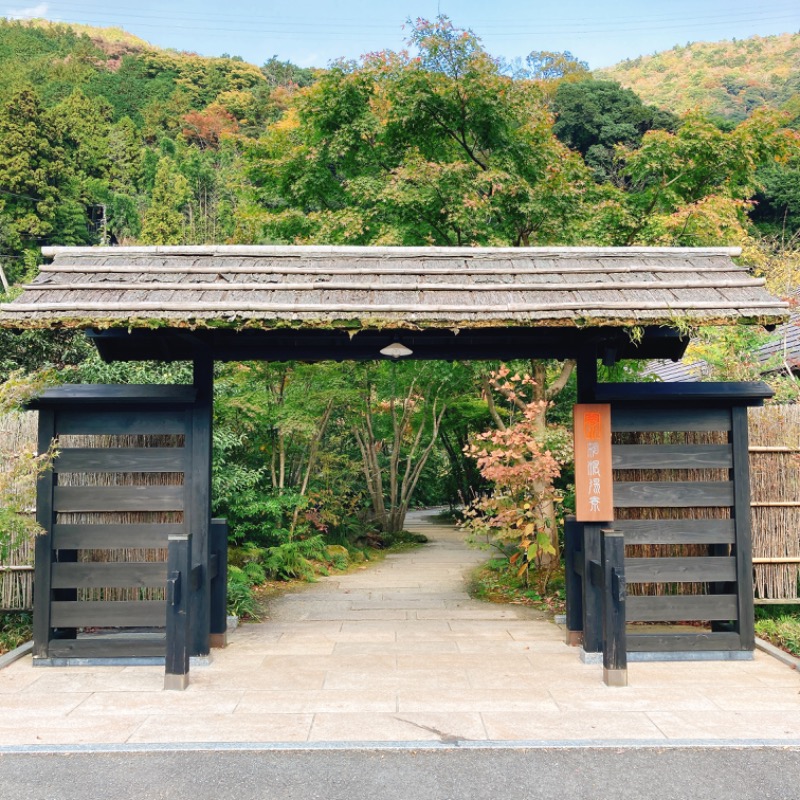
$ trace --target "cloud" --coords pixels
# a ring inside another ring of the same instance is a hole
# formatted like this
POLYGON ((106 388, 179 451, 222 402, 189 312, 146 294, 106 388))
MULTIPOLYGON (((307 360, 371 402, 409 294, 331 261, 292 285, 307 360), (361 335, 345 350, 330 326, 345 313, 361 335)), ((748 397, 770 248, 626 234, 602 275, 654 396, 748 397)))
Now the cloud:
POLYGON ((48 3, 39 3, 37 5, 25 8, 17 9, 9 9, 7 12, 7 18, 19 20, 30 19, 45 17, 49 9, 48 3))

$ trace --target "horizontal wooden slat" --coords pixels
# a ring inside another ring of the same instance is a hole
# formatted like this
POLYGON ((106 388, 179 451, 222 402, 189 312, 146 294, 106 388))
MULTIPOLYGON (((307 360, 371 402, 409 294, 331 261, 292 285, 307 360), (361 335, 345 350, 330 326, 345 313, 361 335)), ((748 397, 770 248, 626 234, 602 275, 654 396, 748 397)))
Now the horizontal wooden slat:
POLYGON ((619 508, 640 507, 727 507, 733 505, 733 482, 707 482, 677 481, 671 482, 637 482, 615 481, 613 485, 613 496, 614 506, 619 508))
POLYGON ((79 408, 97 404, 107 407, 129 406, 138 409, 143 406, 190 405, 196 401, 197 390, 193 385, 179 384, 159 385, 149 384, 63 384, 48 389, 31 401, 30 406, 36 408, 52 406, 63 408, 70 404, 79 408))
POLYGON ((726 544, 735 542, 735 528, 733 519, 688 519, 686 520, 618 520, 613 523, 612 528, 623 533, 626 545, 663 544, 726 544))
POLYGON ((167 547, 168 535, 186 532, 183 523, 171 523, 169 524, 100 524, 90 525, 68 524, 57 524, 53 526, 53 549, 108 549, 131 548, 156 548, 167 547))
POLYGON ((612 407, 612 432, 667 431, 726 431, 731 429, 731 413, 726 409, 648 409, 616 408, 612 407))
POLYGON ((626 602, 626 620, 630 622, 636 621, 655 622, 679 621, 736 620, 738 616, 736 595, 688 595, 650 596, 628 596, 626 602))
POLYGON ((120 635, 112 637, 101 637, 81 638, 69 640, 51 640, 48 645, 48 657, 53 658, 114 658, 137 657, 157 657, 165 655, 166 643, 164 636, 151 638, 137 637, 127 637, 120 635))
POLYGON ((780 605, 789 604, 796 605, 800 604, 800 598, 787 598, 783 599, 767 598, 755 598, 753 602, 757 605, 780 605))
POLYGON ((56 563, 51 566, 51 588, 152 587, 165 586, 167 571, 166 562, 78 563, 56 563))
POLYGON ((794 446, 762 446, 750 445, 748 448, 749 453, 762 454, 773 454, 796 453, 800 453, 800 447, 794 446))
POLYGON ((614 469, 687 469, 732 468, 732 453, 730 445, 613 445, 612 450, 612 465, 614 469))
POLYGON ((60 451, 52 466, 56 473, 85 472, 131 472, 144 473, 183 472, 185 468, 185 448, 65 448, 60 451))
POLYGON ((55 486, 53 494, 53 503, 55 512, 174 511, 182 511, 184 506, 184 486, 141 486, 87 487, 55 486))
POLYGON ((55 627, 164 627, 166 620, 166 603, 161 601, 54 601, 51 604, 51 625, 55 627))
POLYGON ((734 581, 736 577, 736 562, 734 557, 678 557, 674 558, 625 558, 625 576, 628 583, 653 582, 695 582, 734 581))
POLYGON ((665 382, 631 383, 599 383, 594 390, 595 402, 602 403, 610 403, 620 408, 625 406, 639 408, 720 408, 745 405, 762 405, 764 400, 771 397, 773 393, 766 384, 754 382, 721 382, 667 381, 665 382))
POLYGON ((183 434, 186 428, 186 416, 184 412, 167 410, 163 411, 114 411, 107 414, 89 411, 64 411, 56 413, 56 431, 58 435, 127 435, 150 434, 183 434))
POLYGON ((678 652, 701 651, 732 651, 741 650, 741 641, 738 633, 724 632, 705 632, 696 634, 692 633, 635 634, 627 633, 627 652, 678 652))

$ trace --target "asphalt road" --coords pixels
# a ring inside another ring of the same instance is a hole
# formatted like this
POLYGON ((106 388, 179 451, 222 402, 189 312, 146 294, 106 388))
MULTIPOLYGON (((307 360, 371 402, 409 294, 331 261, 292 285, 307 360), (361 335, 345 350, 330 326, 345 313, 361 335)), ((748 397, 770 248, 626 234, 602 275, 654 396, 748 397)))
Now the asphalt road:
POLYGON ((129 749, 78 751, 72 749, 14 753, 0 747, 0 797, 30 800, 63 800, 187 798, 194 800, 454 800, 708 800, 796 800, 800 797, 800 743, 789 746, 632 747, 628 746, 540 747, 352 747, 305 749, 246 748, 129 749))

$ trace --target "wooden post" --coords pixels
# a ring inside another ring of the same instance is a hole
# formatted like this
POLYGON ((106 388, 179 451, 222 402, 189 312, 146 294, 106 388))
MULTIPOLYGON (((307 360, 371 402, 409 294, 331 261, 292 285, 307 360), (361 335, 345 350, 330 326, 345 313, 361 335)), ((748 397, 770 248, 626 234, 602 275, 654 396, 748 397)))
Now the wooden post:
POLYGON ((578 646, 582 643, 583 621, 582 583, 583 569, 582 536, 582 525, 577 522, 574 515, 569 515, 565 518, 564 533, 566 621, 566 644, 570 646, 578 646))
POLYGON ((227 644, 227 560, 228 538, 228 525, 226 519, 213 519, 211 524, 210 559, 209 567, 211 576, 210 591, 210 647, 215 648, 224 648, 227 644))
POLYGON ((189 681, 191 589, 192 533, 169 534, 166 594, 166 647, 164 688, 168 690, 184 690, 187 686, 189 681))
POLYGON ((626 617, 625 609, 626 589, 624 562, 624 535, 620 532, 603 529, 601 541, 603 578, 604 582, 603 599, 603 623, 602 627, 603 649, 603 676, 605 685, 618 687, 627 686, 627 672, 626 617))
POLYGON ((204 656, 210 652, 210 578, 208 573, 211 514, 211 473, 213 394, 213 360, 209 356, 194 360, 194 385, 198 392, 193 414, 191 445, 191 483, 190 510, 187 529, 195 535, 193 546, 193 565, 200 567, 199 588, 192 596, 192 616, 191 655, 204 656))
POLYGON ((598 653, 602 651, 602 574, 598 575, 601 562, 601 525, 597 523, 584 523, 583 528, 583 591, 582 604, 583 618, 582 622, 583 638, 583 648, 586 653, 598 653))
POLYGON ((732 447, 733 466, 730 473, 734 491, 734 503, 732 511, 734 519, 735 533, 734 553, 736 558, 736 590, 738 611, 736 629, 739 634, 742 650, 751 651, 755 649, 752 547, 750 520, 750 485, 748 435, 748 411, 746 406, 733 406, 732 411, 732 424, 728 439, 732 447))
MULTIPOLYGON (((52 540, 52 531, 54 518, 53 507, 53 488, 55 480, 53 470, 48 470, 39 476, 37 487, 36 514, 37 523, 45 532, 35 538, 34 608, 33 619, 33 637, 34 641, 33 656, 37 658, 46 658, 49 654, 49 643, 52 635, 51 620, 51 572, 53 556, 52 540)), ((55 412, 51 409, 43 409, 39 411, 38 431, 38 453, 44 453, 49 449, 55 435, 55 412)))
POLYGON ((578 356, 577 360, 577 401, 580 403, 590 403, 595 401, 595 392, 598 382, 598 370, 596 350, 593 348, 578 356))

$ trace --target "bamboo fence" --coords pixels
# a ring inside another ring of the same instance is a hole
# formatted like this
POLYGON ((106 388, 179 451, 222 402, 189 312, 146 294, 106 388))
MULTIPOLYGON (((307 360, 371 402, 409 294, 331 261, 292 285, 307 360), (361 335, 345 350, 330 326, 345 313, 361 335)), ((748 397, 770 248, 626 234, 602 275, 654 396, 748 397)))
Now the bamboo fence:
MULTIPOLYGON (((630 469, 614 471, 615 480, 624 481, 646 482, 650 481, 669 482, 685 481, 696 482, 728 480, 728 469, 630 469)), ((724 432, 641 432, 635 433, 614 434, 614 444, 667 445, 688 445, 723 444, 728 441, 724 432)), ((730 509, 709 507, 671 508, 634 508, 615 508, 615 520, 730 519, 730 509)), ((634 545, 626 547, 628 557, 702 557, 710 554, 709 545, 658 545, 634 545)), ((707 584, 691 582, 679 583, 629 583, 629 594, 655 596, 671 594, 705 594, 708 590, 707 584)))
MULTIPOLYGON (((33 604, 33 585, 34 537, 30 536, 17 543, 4 560, 0 560, 0 611, 29 610, 33 604)), ((0 417, 0 472, 8 472, 10 468, 10 458, 24 451, 35 449, 37 438, 37 415, 32 413, 14 413, 0 417)), ((11 485, 11 492, 24 500, 30 495, 32 486, 18 485, 11 485)), ((31 508, 29 513, 33 516, 35 510, 31 508)))
MULTIPOLYGON (((152 486, 183 485, 183 473, 168 472, 155 473, 120 472, 116 473, 60 473, 58 477, 60 486, 152 486)), ((110 448, 183 447, 183 435, 115 435, 73 436, 60 436, 59 448, 110 448)), ((179 523, 183 521, 183 512, 170 512, 142 511, 141 512, 59 513, 57 522, 65 524, 88 524, 179 523)), ((78 554, 78 560, 84 562, 118 563, 123 562, 164 562, 167 558, 167 548, 115 548, 82 550, 78 554)), ((135 600, 164 600, 164 588, 128 588, 107 587, 92 589, 79 589, 77 599, 85 601, 135 600)))
POLYGON ((749 410, 751 502, 754 571, 756 602, 785 601, 798 602, 798 579, 800 575, 800 405, 778 405, 749 410))

